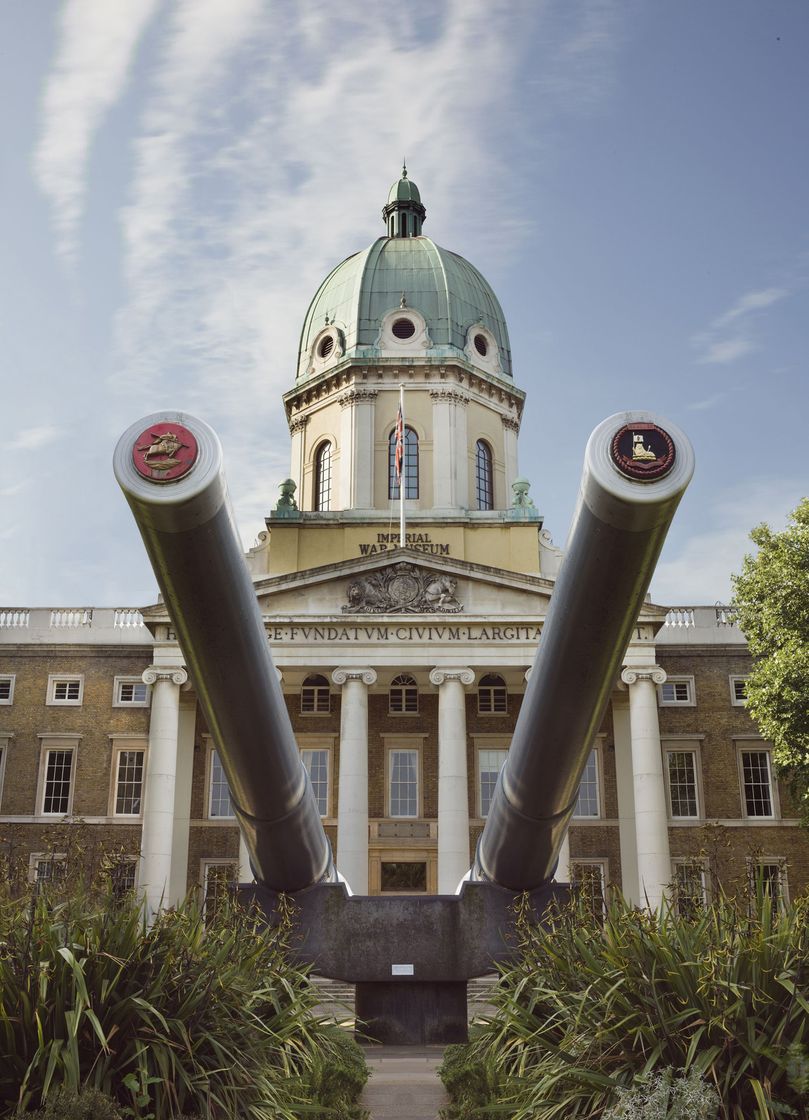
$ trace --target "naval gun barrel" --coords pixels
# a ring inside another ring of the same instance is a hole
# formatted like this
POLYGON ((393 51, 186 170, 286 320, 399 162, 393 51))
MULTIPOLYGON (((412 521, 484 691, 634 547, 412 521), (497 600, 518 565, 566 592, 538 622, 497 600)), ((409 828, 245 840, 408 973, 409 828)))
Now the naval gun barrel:
POLYGON ((602 421, 588 440, 576 512, 507 759, 499 776, 484 830, 479 840, 472 876, 518 891, 532 890, 546 883, 553 874, 592 745, 602 720, 674 512, 693 474, 694 456, 689 440, 674 424, 646 412, 623 412, 602 421))
POLYGON ((214 431, 202 421, 179 411, 149 415, 131 426, 120 439, 114 453, 114 472, 135 517, 229 785, 232 801, 258 882, 275 890, 294 892, 334 876, 330 846, 322 825, 314 793, 297 747, 251 579, 245 563, 226 488, 221 445, 214 431))

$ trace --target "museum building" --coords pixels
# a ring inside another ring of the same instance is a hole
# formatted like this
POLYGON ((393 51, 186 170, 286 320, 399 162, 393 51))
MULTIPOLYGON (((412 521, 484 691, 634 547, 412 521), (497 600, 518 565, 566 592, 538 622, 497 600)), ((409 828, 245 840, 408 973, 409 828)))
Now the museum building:
MULTIPOLYGON (((385 235, 336 266, 316 291, 303 322, 294 386, 283 396, 291 437, 291 475, 247 560, 298 743, 341 871, 355 893, 453 893, 468 868, 512 734, 563 554, 554 544, 518 470, 518 444, 525 394, 514 381, 506 320, 492 288, 472 264, 423 235, 426 210, 405 169, 384 206, 385 235), (397 471, 397 413, 403 400, 402 463, 397 471), (403 496, 407 531, 400 541, 399 515, 403 496)), ((142 889, 154 905, 252 875, 235 822, 225 778, 165 609, 161 603, 145 608, 0 608, 0 854, 7 872, 37 880, 59 874, 74 834, 109 851, 120 886, 142 889)), ((609 883, 637 902, 657 902, 668 888, 690 906, 721 883, 746 885, 757 867, 783 899, 809 883, 809 841, 745 705, 746 643, 727 607, 662 607, 646 600, 582 780, 556 878, 582 881, 598 906, 609 883)))

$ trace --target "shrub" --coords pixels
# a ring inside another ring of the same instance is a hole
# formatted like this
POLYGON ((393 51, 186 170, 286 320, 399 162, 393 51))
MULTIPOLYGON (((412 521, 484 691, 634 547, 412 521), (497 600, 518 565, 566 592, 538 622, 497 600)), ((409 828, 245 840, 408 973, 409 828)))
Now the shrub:
POLYGON ((50 1105, 59 1087, 74 1095, 89 1086, 112 1098, 124 1117, 178 1120, 184 1114, 198 1114, 208 1120, 242 1117, 252 1120, 283 1120, 311 1110, 314 1075, 326 1079, 334 1055, 346 1053, 311 1012, 317 998, 304 971, 289 964, 286 954, 289 919, 270 932, 235 903, 225 902, 208 925, 194 902, 161 913, 150 928, 135 898, 98 897, 77 887, 60 898, 46 891, 33 893, 28 899, 0 898, 0 1105, 0 1114, 50 1105))
POLYGON ((33 1112, 24 1112, 25 1120, 124 1120, 114 1100, 95 1089, 89 1088, 78 1094, 61 1089, 51 1094, 48 1101, 44 1107, 33 1112))
POLYGON ((451 1106, 440 1113, 445 1120, 464 1120, 477 1114, 479 1109, 498 1099, 500 1088, 500 1078, 491 1054, 474 1046, 475 1033, 472 1033, 472 1044, 454 1044, 446 1047, 442 1062, 437 1071, 451 1100, 451 1106))
POLYGON ((309 1083, 312 1100, 323 1109, 313 1115, 319 1120, 360 1120, 368 1114, 356 1104, 370 1073, 362 1049, 353 1038, 336 1026, 326 1026, 320 1039, 321 1045, 314 1057, 309 1083))
POLYGON ((805 898, 780 913, 766 894, 749 905, 723 898, 687 919, 668 909, 656 914, 636 910, 618 897, 610 901, 602 926, 581 903, 554 916, 545 930, 519 916, 519 962, 503 971, 494 1001, 497 1011, 464 1058, 469 1067, 493 1065, 502 1080, 488 1096, 516 1120, 556 1120, 560 1118, 653 1115, 639 1104, 656 1088, 660 1100, 668 1076, 667 1116, 676 1117, 677 1095, 700 1083, 716 1092, 720 1120, 772 1120, 780 1116, 805 1116, 805 1088, 809 1081, 809 904, 805 898))

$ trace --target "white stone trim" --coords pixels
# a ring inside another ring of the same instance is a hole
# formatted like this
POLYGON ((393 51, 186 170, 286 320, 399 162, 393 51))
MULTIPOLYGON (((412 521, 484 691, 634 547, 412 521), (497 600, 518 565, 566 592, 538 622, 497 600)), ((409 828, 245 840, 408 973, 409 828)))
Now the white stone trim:
POLYGON ((464 352, 467 359, 471 364, 488 373, 498 376, 504 377, 499 345, 493 333, 482 322, 478 321, 467 330, 464 352), (475 338, 478 334, 484 338, 487 346, 487 353, 482 356, 475 345, 475 338))
POLYGON ((150 686, 143 679, 142 675, 123 675, 115 676, 113 680, 113 693, 112 706, 115 708, 148 708, 150 704, 151 693, 150 686), (146 684, 146 694, 144 700, 123 701, 120 697, 120 686, 124 684, 137 684, 139 683, 146 684))
POLYGON ((57 673, 48 675, 46 706, 81 706, 83 702, 84 674, 57 673), (55 697, 56 686, 62 682, 79 682, 78 699, 59 699, 55 697))
POLYGON ((330 367, 335 365, 341 360, 345 353, 345 338, 342 330, 332 323, 324 326, 316 335, 309 349, 309 359, 306 371, 307 375, 320 374, 330 367), (333 339, 333 346, 327 355, 321 357, 320 349, 327 338, 333 339))
POLYGON ((379 333, 374 345, 378 350, 393 352, 391 356, 399 354, 415 357, 424 357, 433 346, 425 317, 415 309, 407 306, 391 309, 382 316, 379 333), (414 333, 410 338, 400 339, 393 332, 393 324, 400 319, 409 319, 415 327, 414 333))

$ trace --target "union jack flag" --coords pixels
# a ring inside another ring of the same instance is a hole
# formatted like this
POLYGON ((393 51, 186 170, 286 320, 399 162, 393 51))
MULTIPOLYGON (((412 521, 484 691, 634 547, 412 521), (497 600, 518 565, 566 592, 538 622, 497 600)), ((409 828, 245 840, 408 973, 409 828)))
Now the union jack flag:
POLYGON ((401 482, 404 458, 404 424, 401 403, 398 410, 395 432, 395 447, 394 462, 397 481, 401 487, 401 482))

